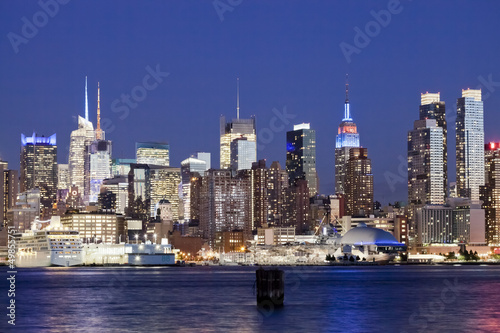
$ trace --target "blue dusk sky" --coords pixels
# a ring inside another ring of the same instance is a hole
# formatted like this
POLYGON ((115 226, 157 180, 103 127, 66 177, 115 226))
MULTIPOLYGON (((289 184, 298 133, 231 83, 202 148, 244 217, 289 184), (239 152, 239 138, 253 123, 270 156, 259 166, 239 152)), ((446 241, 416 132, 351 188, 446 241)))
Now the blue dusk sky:
POLYGON ((309 122, 317 134, 317 163, 321 194, 333 193, 335 136, 343 115, 345 74, 349 72, 351 112, 360 134, 362 147, 367 147, 373 164, 376 199, 384 203, 407 199, 406 161, 407 133, 417 120, 421 92, 440 92, 449 113, 449 179, 455 180, 454 110, 462 89, 482 87, 485 115, 485 140, 500 141, 500 63, 499 59, 500 1, 269 1, 259 0, 181 1, 51 1, 22 1, 6 0, 0 2, 0 156, 11 168, 19 169, 20 133, 57 134, 59 163, 67 163, 70 132, 77 128, 76 117, 84 114, 84 82, 87 75, 90 119, 95 125, 98 81, 101 87, 101 112, 108 139, 113 140, 113 158, 135 158, 135 141, 167 141, 171 147, 171 166, 179 166, 181 161, 197 151, 212 152, 212 166, 219 166, 219 116, 236 117, 236 78, 240 78, 241 118, 255 115, 259 144, 258 158, 284 163, 286 154, 286 132, 296 123, 309 122))

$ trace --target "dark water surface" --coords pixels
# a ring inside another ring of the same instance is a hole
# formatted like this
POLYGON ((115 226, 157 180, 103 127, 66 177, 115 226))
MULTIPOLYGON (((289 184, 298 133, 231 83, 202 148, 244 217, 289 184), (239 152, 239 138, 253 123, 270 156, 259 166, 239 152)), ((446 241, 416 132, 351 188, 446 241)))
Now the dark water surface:
POLYGON ((2 318, 0 324, 0 331, 39 332, 289 332, 500 332, 500 266, 412 266, 318 267, 286 267, 285 307, 281 309, 258 309, 253 291, 256 267, 206 267, 162 268, 98 267, 19 269, 16 278, 16 325, 14 330, 7 323, 7 267, 1 267, 2 318))

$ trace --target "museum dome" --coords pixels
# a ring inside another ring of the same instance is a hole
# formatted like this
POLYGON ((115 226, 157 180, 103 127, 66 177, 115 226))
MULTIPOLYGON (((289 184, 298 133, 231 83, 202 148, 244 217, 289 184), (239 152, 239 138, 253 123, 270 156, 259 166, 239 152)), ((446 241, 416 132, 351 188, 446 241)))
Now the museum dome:
POLYGON ((357 245, 355 246, 364 245, 391 246, 404 246, 404 244, 398 242, 394 236, 390 233, 381 229, 376 228, 368 227, 363 223, 359 223, 357 227, 350 230, 343 236, 341 240, 341 244, 346 245, 357 245))

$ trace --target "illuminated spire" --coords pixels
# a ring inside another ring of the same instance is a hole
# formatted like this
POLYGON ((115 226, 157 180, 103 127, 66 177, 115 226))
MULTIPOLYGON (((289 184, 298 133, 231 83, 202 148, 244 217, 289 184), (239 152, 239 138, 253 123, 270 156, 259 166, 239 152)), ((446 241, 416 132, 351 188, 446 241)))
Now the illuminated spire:
POLYGON ((239 78, 237 78, 237 119, 239 119, 240 108, 239 107, 239 78))
POLYGON ((97 120, 96 135, 96 139, 98 140, 102 140, 103 138, 103 131, 101 130, 100 123, 100 85, 98 81, 98 90, 97 109, 97 120))
POLYGON ((85 118, 87 121, 89 120, 88 115, 88 102, 87 85, 87 75, 85 78, 85 118))
POLYGON ((348 94, 349 90, 348 75, 347 73, 346 75, 346 85, 345 83, 346 91, 345 108, 344 113, 344 117, 343 121, 352 121, 351 115, 350 114, 349 99, 348 94))

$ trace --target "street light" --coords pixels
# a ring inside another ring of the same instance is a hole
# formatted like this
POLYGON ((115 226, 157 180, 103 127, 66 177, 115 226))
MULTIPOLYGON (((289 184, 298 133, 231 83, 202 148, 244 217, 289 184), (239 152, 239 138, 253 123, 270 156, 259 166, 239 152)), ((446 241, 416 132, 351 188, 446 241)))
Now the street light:
POLYGON ((138 243, 138 234, 135 234, 136 242, 137 245, 138 243))
POLYGON ((147 239, 147 235, 145 232, 144 237, 144 241, 145 239, 144 243, 146 243, 147 239))
POLYGON ((157 235, 155 232, 154 236, 155 244, 157 243, 157 235))

